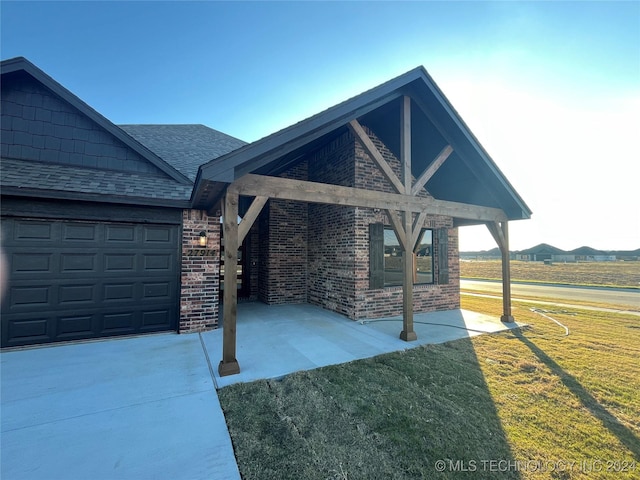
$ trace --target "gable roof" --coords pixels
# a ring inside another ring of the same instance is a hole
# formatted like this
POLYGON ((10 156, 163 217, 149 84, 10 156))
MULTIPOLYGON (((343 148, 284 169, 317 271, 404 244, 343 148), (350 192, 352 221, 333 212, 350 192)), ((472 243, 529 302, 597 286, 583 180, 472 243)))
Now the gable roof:
POLYGON ((7 74, 23 72, 29 75, 57 96, 72 106, 146 160, 152 164, 171 179, 181 184, 191 184, 191 180, 185 175, 159 157, 146 147, 137 141, 57 82, 52 78, 22 56, 0 62, 0 70, 3 77, 7 74))
MULTIPOLYGON (((399 110, 399 99, 406 95, 412 99, 417 111, 416 124, 455 149, 454 153, 427 184, 428 191, 438 199, 502 208, 510 220, 530 218, 531 211, 472 133, 423 67, 418 67, 383 84, 280 131, 204 164, 200 169, 194 189, 193 201, 195 206, 207 209, 225 186, 247 173, 266 173, 296 161, 318 146, 347 131, 347 123, 354 119, 362 119, 393 150, 389 140, 394 134, 389 123, 400 118, 394 114, 399 110)), ((412 134, 412 158, 429 162, 435 157, 427 150, 433 147, 425 142, 426 135, 420 136, 412 134)), ((416 168, 424 168, 427 164, 422 165, 414 161, 416 168)), ((436 145, 437 149, 445 145, 436 145)))
POLYGON ((167 125, 138 125, 119 125, 120 128, 169 164, 182 173, 192 181, 196 178, 199 166, 203 164, 246 145, 245 142, 203 125, 197 124, 167 125))

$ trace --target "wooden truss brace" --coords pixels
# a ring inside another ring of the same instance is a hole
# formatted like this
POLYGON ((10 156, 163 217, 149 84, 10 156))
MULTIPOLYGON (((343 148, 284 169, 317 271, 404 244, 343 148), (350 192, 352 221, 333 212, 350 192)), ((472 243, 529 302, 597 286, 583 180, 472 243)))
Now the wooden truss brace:
POLYGON ((352 133, 361 144, 370 158, 376 163, 378 167, 398 193, 404 193, 405 189, 404 185, 398 178, 388 163, 384 158, 368 135, 358 121, 355 119, 349 123, 349 127, 352 133))

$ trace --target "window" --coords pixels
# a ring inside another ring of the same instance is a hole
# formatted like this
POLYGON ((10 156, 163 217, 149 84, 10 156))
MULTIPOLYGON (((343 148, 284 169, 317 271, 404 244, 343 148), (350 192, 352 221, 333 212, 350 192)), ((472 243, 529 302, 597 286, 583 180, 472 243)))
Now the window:
MULTIPOLYGON (((394 230, 381 224, 370 224, 370 288, 380 288, 390 286, 400 286, 403 282, 403 252, 394 230)), ((413 284, 426 284, 434 282, 433 253, 433 230, 423 228, 414 251, 414 261, 413 284)))

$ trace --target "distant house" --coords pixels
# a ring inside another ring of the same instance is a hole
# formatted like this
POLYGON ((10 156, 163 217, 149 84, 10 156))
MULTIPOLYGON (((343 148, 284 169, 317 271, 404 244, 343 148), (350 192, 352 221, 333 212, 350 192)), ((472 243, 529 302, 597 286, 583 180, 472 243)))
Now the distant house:
POLYGON ((562 255, 566 252, 547 244, 543 243, 528 249, 516 252, 515 257, 517 260, 530 261, 551 261, 555 258, 553 256, 562 255))
POLYGON ((486 224, 500 248, 503 265, 503 321, 512 321, 509 284, 508 221, 529 218, 531 212, 423 68, 414 70, 281 131, 250 144, 201 125, 115 125, 24 58, 2 61, 2 150, 1 203, 3 243, 10 269, 9 289, 2 305, 2 347, 16 346, 161 331, 195 332, 219 326, 219 300, 224 299, 224 346, 219 372, 224 376, 240 371, 235 355, 237 304, 239 298, 267 303, 311 303, 355 319, 403 315, 402 339, 414 340, 413 313, 460 308, 458 226, 486 224))
POLYGON ((603 251, 597 250, 590 247, 583 246, 573 250, 569 252, 574 257, 574 261, 581 262, 597 262, 616 261, 617 257, 615 254, 609 254, 603 251))

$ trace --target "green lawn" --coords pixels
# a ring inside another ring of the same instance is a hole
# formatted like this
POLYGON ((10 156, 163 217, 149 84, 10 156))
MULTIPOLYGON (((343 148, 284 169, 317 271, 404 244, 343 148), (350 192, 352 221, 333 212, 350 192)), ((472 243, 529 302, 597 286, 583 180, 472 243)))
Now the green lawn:
MULTIPOLYGON (((560 326, 530 311, 527 305, 519 304, 513 308, 516 318, 531 325, 522 331, 488 335, 412 350, 291 375, 281 380, 262 381, 223 388, 219 392, 243 479, 252 479, 536 478, 640 478, 640 318, 577 310, 568 314, 549 314, 571 329, 568 337, 560 326)), ((464 297, 463 308, 499 315, 501 306, 499 299, 464 297)))

